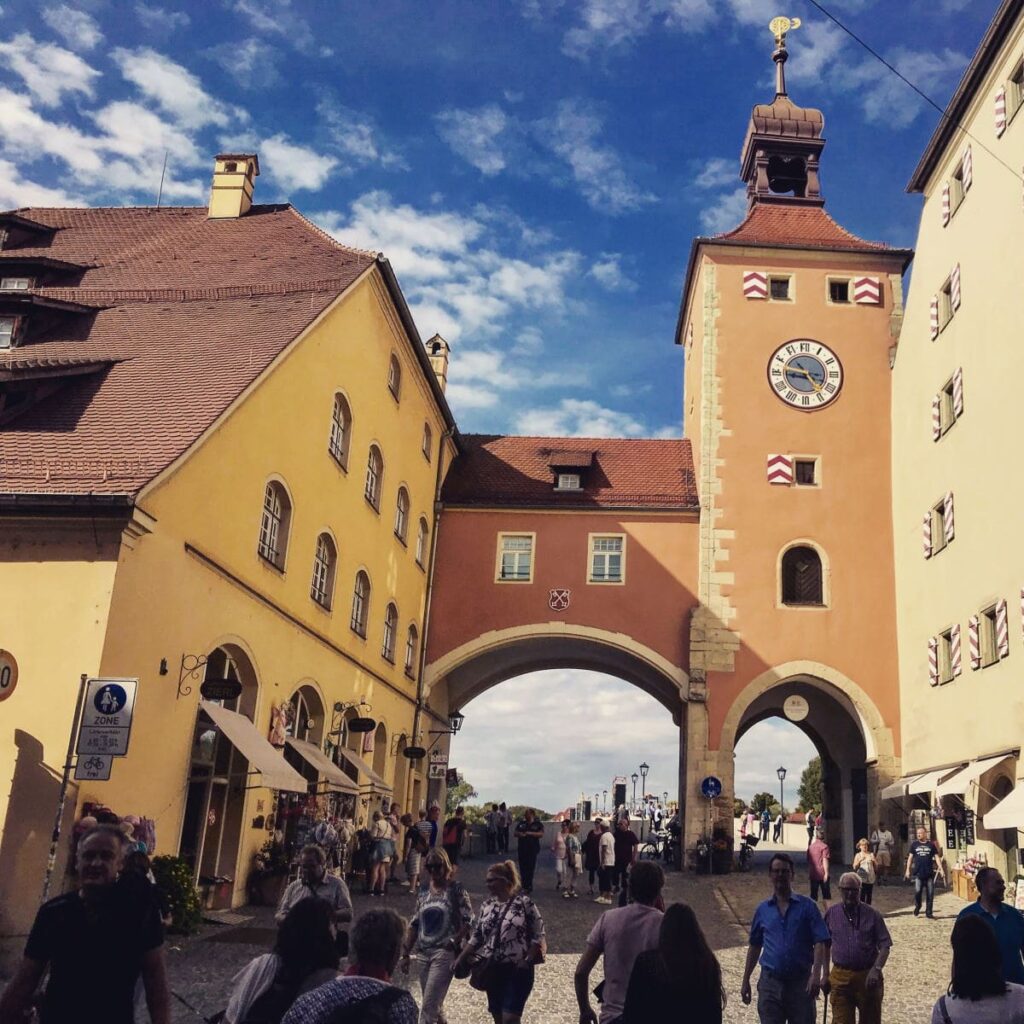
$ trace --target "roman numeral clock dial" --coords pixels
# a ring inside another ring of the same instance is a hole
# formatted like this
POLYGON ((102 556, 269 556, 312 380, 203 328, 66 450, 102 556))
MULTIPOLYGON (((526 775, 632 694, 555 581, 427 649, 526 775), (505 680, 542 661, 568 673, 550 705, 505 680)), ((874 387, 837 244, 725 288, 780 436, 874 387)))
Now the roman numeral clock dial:
POLYGON ((778 398, 794 408, 804 411, 813 411, 829 405, 839 396, 843 382, 843 368, 838 356, 826 345, 810 339, 797 339, 783 344, 770 356, 767 370, 769 384, 778 398))

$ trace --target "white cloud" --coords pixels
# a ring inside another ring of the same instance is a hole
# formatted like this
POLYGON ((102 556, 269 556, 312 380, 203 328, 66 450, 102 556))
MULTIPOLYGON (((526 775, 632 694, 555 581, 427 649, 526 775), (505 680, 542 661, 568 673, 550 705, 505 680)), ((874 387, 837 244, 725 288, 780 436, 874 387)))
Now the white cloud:
POLYGON ((532 408, 522 411, 515 419, 515 428, 518 433, 543 436, 609 437, 678 437, 682 428, 675 426, 665 426, 653 429, 633 415, 605 407, 590 399, 562 399, 557 406, 532 408))
POLYGON ((506 160, 500 140, 508 124, 508 119, 500 107, 493 104, 474 110, 448 109, 437 115, 438 131, 446 143, 460 156, 486 175, 495 175, 506 168, 506 160))
POLYGON ((75 49, 90 50, 103 40, 104 36, 98 24, 88 13, 73 8, 65 4, 44 9, 42 16, 45 23, 62 37, 68 45, 75 49))
MULTIPOLYGON (((834 23, 823 21, 814 21, 802 26, 797 34, 789 36, 789 47, 793 54, 792 60, 787 63, 787 87, 797 84, 816 85, 823 80, 827 82, 833 74, 841 75, 844 64, 840 59, 849 39, 834 23)), ((872 59, 875 74, 879 76, 889 74, 872 59)))
POLYGON ((611 292, 631 292, 637 289, 637 283, 627 276, 623 271, 621 265, 622 254, 612 253, 603 253, 599 259, 592 264, 589 273, 602 287, 611 292))
POLYGON ((264 88, 277 84, 281 78, 277 65, 282 55, 280 51, 266 41, 253 37, 244 40, 225 42, 209 48, 206 52, 245 89, 264 88))
POLYGON ((184 12, 171 12, 161 7, 140 2, 135 4, 135 13, 143 27, 147 32, 167 35, 180 28, 187 27, 190 23, 190 16, 184 12))
POLYGON ((653 5, 647 0, 583 0, 576 8, 581 24, 568 30, 563 39, 562 51, 568 55, 585 59, 597 47, 608 49, 632 43, 650 29, 654 14, 653 5))
POLYGON ((595 209, 608 214, 618 214, 637 209, 655 200, 655 196, 641 189, 631 181, 617 153, 610 147, 597 141, 602 129, 601 120, 578 101, 565 100, 560 103, 555 116, 547 123, 548 141, 553 151, 568 163, 587 202, 595 209))
POLYGON ((236 0, 232 8, 247 19, 255 30, 268 34, 279 35, 296 49, 306 54, 328 57, 334 53, 330 48, 319 44, 309 21, 294 10, 291 0, 236 0))
POLYGON ((715 201, 700 210, 700 220, 702 229, 709 234, 716 234, 728 231, 738 226, 746 216, 748 202, 745 188, 741 188, 732 192, 722 195, 715 201))
POLYGON ((342 105, 332 98, 323 98, 316 108, 332 142, 342 158, 341 169, 348 173, 374 164, 387 169, 406 169, 407 165, 403 157, 381 141, 379 130, 371 119, 342 105))
POLYGON ((259 149, 267 170, 285 192, 300 190, 318 191, 326 182, 339 162, 333 157, 321 154, 308 147, 292 142, 282 132, 262 141, 259 149))
POLYGON ((733 184, 739 179, 738 163, 735 159, 721 158, 712 158, 704 163, 694 182, 697 187, 703 189, 714 189, 733 184))
POLYGON ((11 161, 0 159, 0 209, 9 209, 27 206, 49 207, 81 205, 82 201, 79 197, 68 193, 61 189, 55 189, 40 185, 25 178, 11 161))
POLYGON ((149 48, 141 48, 133 52, 119 47, 111 54, 125 78, 135 84, 142 94, 153 101, 177 122, 188 128, 197 129, 209 124, 223 127, 229 124, 233 115, 236 119, 245 120, 244 112, 231 109, 205 92, 198 78, 183 66, 149 48))
POLYGON ((75 54, 55 44, 37 42, 29 33, 20 33, 8 42, 0 42, 0 56, 16 74, 20 76, 29 90, 43 106, 57 106, 65 94, 79 94, 92 98, 94 94, 93 83, 100 73, 75 54))

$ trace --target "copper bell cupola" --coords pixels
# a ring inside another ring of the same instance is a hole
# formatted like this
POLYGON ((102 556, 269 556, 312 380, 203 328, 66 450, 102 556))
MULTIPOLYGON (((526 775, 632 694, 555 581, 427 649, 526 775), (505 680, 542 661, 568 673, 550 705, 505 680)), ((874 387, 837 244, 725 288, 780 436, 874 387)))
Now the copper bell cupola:
POLYGON ((824 117, 820 110, 798 107, 788 97, 785 78, 785 64, 788 58, 786 33, 800 26, 800 20, 780 17, 771 22, 776 44, 772 57, 776 67, 776 96, 772 103, 756 105, 753 109, 741 156, 741 177, 746 182, 749 208, 759 203, 823 206, 819 175, 819 156, 826 142, 823 137, 824 117))

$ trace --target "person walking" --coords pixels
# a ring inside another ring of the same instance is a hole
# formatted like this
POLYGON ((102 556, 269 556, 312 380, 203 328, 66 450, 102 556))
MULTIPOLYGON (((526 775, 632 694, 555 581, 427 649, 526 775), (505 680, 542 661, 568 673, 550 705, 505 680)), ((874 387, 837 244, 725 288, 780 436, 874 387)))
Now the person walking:
POLYGON ((600 878, 600 862, 599 847, 601 835, 603 831, 601 818, 597 818, 582 844, 583 859, 584 867, 588 872, 588 895, 595 896, 595 877, 600 878))
POLYGON ((394 854, 394 844, 391 825, 380 809, 373 811, 370 833, 368 887, 372 896, 384 896, 388 867, 394 854))
POLYGON ((440 1024, 444 1021, 443 1006, 452 978, 452 965, 464 939, 468 936, 473 912, 469 897, 463 885, 452 878, 453 866, 444 850, 433 850, 426 856, 425 866, 431 882, 419 893, 403 946, 403 953, 400 965, 404 974, 408 974, 411 954, 414 950, 420 963, 420 982, 422 993, 419 1024, 440 1024))
MULTIPOLYGON (((439 821, 441 811, 440 804, 435 801, 430 804, 425 818, 418 821, 415 826, 423 838, 426 848, 423 852, 423 856, 441 843, 442 833, 439 821)), ((426 885, 428 881, 421 867, 420 877, 417 882, 417 888, 426 885)))
POLYGON ((555 860, 556 882, 555 886, 556 892, 562 890, 565 882, 567 858, 568 853, 566 840, 569 832, 569 822, 565 820, 560 823, 559 831, 555 835, 550 848, 555 860))
POLYGON ((224 1019, 225 1024, 245 1024, 249 1021, 280 1021, 299 996, 337 977, 340 958, 336 942, 336 931, 333 906, 323 898, 307 897, 292 906, 279 927, 273 952, 256 956, 232 978, 232 988, 224 1019))
POLYGON ((937 845, 928 838, 928 831, 923 827, 917 829, 917 839, 910 845, 905 870, 905 880, 914 880, 915 900, 914 916, 920 915, 923 894, 925 902, 926 917, 932 920, 935 882, 936 875, 944 881, 944 867, 937 845))
POLYGON ((578 835, 580 828, 579 821, 572 821, 569 825, 568 832, 565 838, 566 850, 566 887, 562 894, 564 898, 574 899, 579 897, 575 887, 582 871, 582 846, 578 835))
POLYGON ((523 819, 516 826, 517 850, 523 890, 528 894, 532 892, 537 859, 540 851, 540 841, 543 837, 544 830, 543 825, 536 817, 535 811, 531 808, 526 808, 523 819))
POLYGON ((772 823, 770 812, 766 805, 762 810, 760 816, 760 841, 768 841, 770 828, 772 823))
POLYGON ((638 838, 631 828, 627 819, 619 819, 614 834, 614 862, 612 884, 612 892, 625 892, 629 873, 636 860, 638 849, 638 838))
POLYGON ((829 876, 830 868, 830 852, 828 846, 825 842, 819 830, 807 851, 808 874, 810 885, 810 898, 816 902, 820 893, 824 909, 828 909, 831 898, 830 880, 829 876))
POLYGON ((870 840, 876 861, 877 884, 882 885, 891 867, 894 844, 894 838, 892 832, 880 821, 878 827, 872 832, 870 840))
POLYGON ((521 889, 518 872, 513 861, 508 860, 493 865, 488 869, 485 881, 489 896, 482 904, 473 925, 470 937, 452 967, 456 973, 470 957, 485 961, 492 965, 486 991, 489 1011, 496 1024, 519 1024, 535 980, 535 966, 544 962, 547 947, 544 922, 533 900, 521 889))
POLYGON ((840 901, 826 912, 824 920, 831 937, 829 949, 832 965, 825 990, 830 996, 834 1024, 854 1024, 859 1017, 859 1024, 881 1024, 884 989, 883 970, 892 946, 892 939, 881 915, 861 899, 862 880, 856 872, 846 872, 839 878, 840 901))
POLYGON ((875 854, 871 850, 869 840, 863 837, 858 843, 858 851, 854 858, 852 866, 861 881, 860 894, 861 901, 870 905, 872 901, 873 891, 877 876, 877 866, 875 854))
POLYGON ((445 820, 442 836, 442 844, 451 864, 455 865, 459 864, 459 859, 464 840, 467 827, 464 808, 460 806, 455 809, 454 815, 445 820))
POLYGON ((601 831, 598 850, 599 861, 598 880, 599 895, 594 902, 606 904, 611 904, 612 881, 615 861, 615 853, 614 840, 609 823, 602 820, 600 824, 601 831))
MULTIPOLYGON (((428 842, 423 832, 413 821, 411 814, 406 814, 403 819, 406 827, 404 845, 404 860, 407 886, 410 893, 416 892, 421 868, 422 857, 429 851, 428 842)), ((421 808, 418 813, 418 821, 423 823, 426 819, 426 811, 421 808)))
POLYGON ((746 809, 744 809, 740 817, 739 835, 740 837, 741 843, 746 839, 748 832, 749 815, 746 809))
POLYGON ((741 999, 745 1005, 752 1002, 751 975, 760 957, 761 969, 757 987, 758 997, 757 1008, 761 1024, 813 1024, 816 1013, 815 1003, 825 978, 829 933, 814 901, 792 891, 794 864, 789 854, 775 853, 768 866, 774 894, 758 905, 753 918, 741 987, 741 999))
POLYGON ((299 878, 289 884, 282 894, 274 920, 280 927, 291 909, 300 901, 311 897, 326 900, 332 907, 335 926, 352 921, 352 902, 348 887, 343 878, 326 873, 326 856, 323 850, 312 843, 302 848, 299 860, 299 878))
POLYGON ((805 814, 805 823, 808 839, 808 846, 813 842, 815 835, 815 813, 813 808, 808 808, 805 814))
POLYGON ((783 835, 784 817, 781 809, 774 820, 772 839, 773 843, 780 843, 783 835))
POLYGON ((657 947, 638 953, 629 977, 622 1014, 616 1024, 651 1024, 676 1018, 684 1007, 687 1024, 722 1024, 726 995, 722 981, 721 965, 708 943, 692 908, 684 903, 674 903, 665 910, 660 923, 657 947))
POLYGON ((114 824, 100 824, 83 833, 77 848, 78 888, 45 902, 38 910, 26 943, 24 956, 0 1000, 0 1020, 7 1024, 27 1020, 37 991, 48 969, 40 1016, 42 1024, 62 1024, 87 1018, 109 1024, 134 1024, 134 991, 140 975, 152 1024, 170 1024, 169 998, 163 949, 164 933, 157 901, 148 891, 150 883, 132 879, 119 880, 125 852, 125 833, 114 824))
POLYGON ((957 919, 953 927, 950 940, 953 952, 951 978, 947 993, 936 1001, 931 1016, 931 1024, 1024 1024, 1024 986, 1007 982, 1003 979, 999 945, 995 932, 982 915, 973 914, 957 919))
POLYGON ((512 820, 512 816, 507 807, 505 802, 501 802, 498 809, 498 816, 497 820, 499 853, 507 854, 509 850, 510 832, 512 820))
POLYGON ((381 908, 367 911, 357 921, 352 932, 351 965, 343 976, 321 985, 299 998, 285 1016, 281 1024, 333 1024, 340 1020, 362 1021, 383 1020, 390 1024, 417 1024, 417 1006, 410 993, 389 983, 398 962, 406 930, 406 921, 393 910, 381 908), (349 1013, 341 1016, 347 1008, 349 1013))
POLYGON ((495 802, 486 812, 484 816, 485 830, 485 848, 487 854, 493 854, 498 852, 498 819, 499 811, 498 806, 495 802))
POLYGON ((979 869, 975 877, 975 883, 979 893, 978 899, 960 911, 957 920, 976 914, 993 926, 1000 950, 1004 981, 1024 985, 1024 914, 1003 901, 1005 890, 1005 883, 997 868, 987 866, 979 869))
POLYGON ((590 1003, 588 983, 592 969, 603 955, 604 982, 601 997, 600 1024, 611 1024, 620 1020, 635 959, 643 951, 656 948, 661 928, 664 874, 660 864, 646 860, 635 867, 629 879, 629 887, 633 902, 602 914, 592 929, 574 973, 574 986, 579 1009, 579 1024, 597 1024, 598 1018, 590 1003))

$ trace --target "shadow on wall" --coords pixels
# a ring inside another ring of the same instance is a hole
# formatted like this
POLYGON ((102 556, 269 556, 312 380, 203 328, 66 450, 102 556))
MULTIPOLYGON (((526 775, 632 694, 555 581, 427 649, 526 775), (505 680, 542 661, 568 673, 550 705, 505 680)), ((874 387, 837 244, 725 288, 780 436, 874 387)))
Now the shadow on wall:
MULTIPOLYGON (((41 894, 61 780, 60 772, 43 763, 44 747, 33 735, 15 728, 14 739, 17 753, 14 772, 9 791, 10 798, 0 844, 0 941, 5 941, 0 956, 8 952, 6 940, 26 935, 31 924, 38 896, 30 900, 15 898, 15 894, 41 894)), ((51 897, 60 894, 67 856, 59 856, 50 890, 51 897)), ((73 790, 69 790, 61 836, 66 836, 73 824, 75 800, 73 790)), ((66 851, 68 843, 61 843, 61 849, 66 851)))

